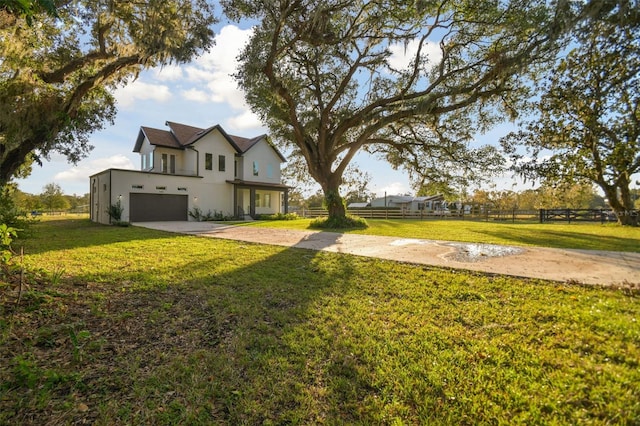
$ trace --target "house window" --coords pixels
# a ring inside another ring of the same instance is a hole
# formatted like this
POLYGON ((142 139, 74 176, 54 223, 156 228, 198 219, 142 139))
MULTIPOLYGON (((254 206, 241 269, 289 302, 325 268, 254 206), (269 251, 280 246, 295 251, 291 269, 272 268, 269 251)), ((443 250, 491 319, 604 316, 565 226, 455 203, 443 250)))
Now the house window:
POLYGON ((259 166, 257 161, 253 161, 253 176, 258 176, 259 174, 259 166))
POLYGON ((146 168, 146 155, 142 155, 141 158, 141 170, 145 170, 146 168))
POLYGON ((237 178, 238 176, 238 160, 234 160, 234 178, 237 178))
POLYGON ((187 187, 177 187, 177 190, 180 191, 187 191, 187 187))
POLYGON ((145 187, 142 185, 132 185, 132 189, 142 189, 145 187))
POLYGON ((219 171, 224 172, 226 169, 226 160, 224 155, 219 155, 218 158, 219 161, 218 162, 219 171))
POLYGON ((176 156, 174 155, 170 155, 170 163, 169 165, 171 174, 175 174, 176 172, 176 156))
POLYGON ((256 193, 255 203, 256 207, 261 207, 270 208, 271 206, 271 194, 267 193, 262 194, 258 193, 256 193))
POLYGON ((166 190, 166 186, 156 186, 156 190, 166 190))
POLYGON ((162 154, 161 159, 161 172, 163 173, 167 173, 168 169, 168 155, 166 154, 162 154))
POLYGON ((205 169, 208 170, 212 170, 213 158, 213 154, 209 153, 206 153, 205 156, 205 169))
POLYGON ((273 178, 274 176, 274 169, 272 164, 268 164, 267 167, 267 177, 269 178, 273 178))

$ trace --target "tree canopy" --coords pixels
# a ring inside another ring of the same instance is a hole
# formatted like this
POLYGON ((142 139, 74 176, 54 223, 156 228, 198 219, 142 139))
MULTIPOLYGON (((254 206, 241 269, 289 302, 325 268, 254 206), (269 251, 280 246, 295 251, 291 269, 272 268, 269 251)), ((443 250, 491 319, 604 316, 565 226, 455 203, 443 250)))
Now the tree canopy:
POLYGON ((186 62, 213 45, 213 35, 211 26, 215 21, 212 6, 206 0, 150 0, 145 2, 84 0, 60 2, 56 10, 57 18, 41 11, 37 16, 38 25, 29 25, 25 16, 17 16, 4 7, 0 9, 0 140, 0 186, 4 185, 32 160, 39 162, 54 152, 64 154, 72 162, 77 162, 91 150, 89 135, 113 120, 116 112, 112 90, 133 80, 143 68, 186 62))
POLYGON ((379 155, 398 167, 405 167, 421 177, 458 171, 457 175, 473 178, 472 170, 489 170, 499 164, 495 149, 480 147, 470 149, 469 143, 474 133, 488 129, 499 117, 517 114, 515 93, 528 89, 515 75, 536 71, 536 65, 550 58, 559 37, 581 17, 599 15, 609 2, 494 1, 490 0, 459 1, 297 0, 226 0, 222 2, 229 17, 256 19, 260 21, 242 55, 236 77, 251 107, 269 127, 276 140, 304 159, 309 173, 321 186, 327 198, 330 216, 345 216, 344 205, 339 193, 343 173, 356 154, 362 150, 379 155))
POLYGON ((599 185, 622 224, 638 224, 638 217, 633 215, 634 202, 630 187, 634 175, 640 171, 640 7, 636 1, 623 3, 608 16, 577 28, 574 34, 572 48, 559 62, 542 89, 541 99, 536 103, 537 110, 534 118, 527 123, 524 130, 510 135, 501 142, 513 158, 515 171, 530 179, 540 178, 549 184, 583 182, 599 185), (518 150, 522 145, 526 148, 525 154, 518 150))
MULTIPOLYGON (((30 26, 33 22, 33 17, 39 13, 45 12, 51 16, 57 17, 56 7, 53 0, 0 0, 0 10, 16 17, 23 17, 30 26)), ((0 25, 3 26, 8 23, 7 18, 9 18, 5 15, 4 19, 0 25)))

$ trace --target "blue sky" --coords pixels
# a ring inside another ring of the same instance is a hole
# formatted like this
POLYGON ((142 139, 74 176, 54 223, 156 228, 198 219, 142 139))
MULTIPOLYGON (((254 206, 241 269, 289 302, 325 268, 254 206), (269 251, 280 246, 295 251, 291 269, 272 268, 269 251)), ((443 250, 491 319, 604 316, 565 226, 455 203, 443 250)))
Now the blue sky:
MULTIPOLYGON (((94 134, 91 139, 95 147, 89 156, 75 165, 68 163, 65 157, 55 154, 41 167, 34 165, 32 176, 18 182, 21 191, 38 195, 46 184, 53 183, 60 185, 65 193, 81 195, 89 192, 89 176, 108 168, 139 169, 139 156, 132 151, 140 126, 164 129, 166 120, 204 128, 219 124, 230 134, 247 137, 252 137, 268 132, 256 116, 250 111, 230 74, 234 71, 236 57, 249 36, 251 29, 223 23, 217 29, 216 45, 209 51, 191 63, 143 71, 136 81, 116 91, 118 113, 114 125, 94 134)), ((355 163, 372 177, 369 187, 377 195, 406 193, 411 191, 408 175, 404 172, 394 170, 384 162, 363 153, 355 158, 355 163)), ((502 125, 477 141, 483 143, 494 143, 512 127, 502 125)), ((411 55, 411 46, 396 49, 394 61, 406 61, 405 55, 411 55)), ((497 181, 499 187, 510 189, 510 180, 497 181)))

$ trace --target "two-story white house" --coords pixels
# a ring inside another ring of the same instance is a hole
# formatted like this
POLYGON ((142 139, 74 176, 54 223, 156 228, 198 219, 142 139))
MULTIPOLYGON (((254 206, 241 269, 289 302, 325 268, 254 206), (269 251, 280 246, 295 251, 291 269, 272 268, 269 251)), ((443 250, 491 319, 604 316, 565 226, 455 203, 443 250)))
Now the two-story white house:
POLYGON ((241 218, 263 214, 286 213, 288 209, 288 187, 281 183, 280 166, 286 159, 269 141, 265 134, 250 139, 228 134, 218 125, 205 129, 167 121, 168 130, 141 127, 133 151, 140 154, 140 170, 107 169, 90 177, 91 221, 110 224, 109 207, 119 202, 123 209, 121 220, 132 222, 159 221, 184 221, 192 219, 188 212, 216 213, 241 218))

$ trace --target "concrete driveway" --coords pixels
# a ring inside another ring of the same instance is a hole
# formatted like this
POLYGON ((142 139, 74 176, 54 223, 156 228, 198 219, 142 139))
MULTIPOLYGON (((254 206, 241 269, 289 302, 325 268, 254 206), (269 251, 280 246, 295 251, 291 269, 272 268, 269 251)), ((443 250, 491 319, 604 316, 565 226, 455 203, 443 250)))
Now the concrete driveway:
POLYGON ((452 242, 431 240, 346 234, 327 232, 303 231, 229 225, 209 222, 145 222, 132 225, 170 232, 225 239, 358 255, 397 261, 490 273, 575 283, 602 285, 640 286, 640 253, 507 246, 486 244, 452 242))

